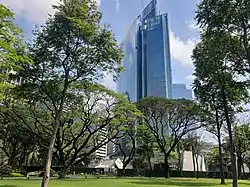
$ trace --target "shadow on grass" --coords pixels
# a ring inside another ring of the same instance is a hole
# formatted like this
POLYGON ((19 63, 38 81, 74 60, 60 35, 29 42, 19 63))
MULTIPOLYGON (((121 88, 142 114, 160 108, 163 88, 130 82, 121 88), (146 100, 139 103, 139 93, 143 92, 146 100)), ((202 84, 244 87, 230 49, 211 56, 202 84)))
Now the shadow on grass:
POLYGON ((18 187, 20 186, 12 185, 0 185, 0 187, 18 187))
POLYGON ((250 183, 244 182, 239 182, 240 185, 250 186, 250 183))
POLYGON ((174 186, 201 186, 207 187, 205 186, 215 186, 219 184, 217 183, 212 183, 200 181, 188 180, 167 180, 161 179, 163 180, 145 180, 135 181, 129 182, 129 183, 141 185, 153 185, 174 186))

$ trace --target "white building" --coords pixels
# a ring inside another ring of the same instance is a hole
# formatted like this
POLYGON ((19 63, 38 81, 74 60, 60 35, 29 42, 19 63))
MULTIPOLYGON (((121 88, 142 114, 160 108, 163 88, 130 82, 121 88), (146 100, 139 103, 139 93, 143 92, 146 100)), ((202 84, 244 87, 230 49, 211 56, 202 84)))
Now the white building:
MULTIPOLYGON (((107 157, 108 146, 107 142, 106 144, 102 146, 98 149, 95 152, 95 157, 99 159, 101 159, 107 157)), ((107 132, 106 128, 104 128, 98 131, 98 133, 97 142, 98 140, 97 144, 100 144, 100 142, 105 141, 106 141, 107 137, 107 132)))

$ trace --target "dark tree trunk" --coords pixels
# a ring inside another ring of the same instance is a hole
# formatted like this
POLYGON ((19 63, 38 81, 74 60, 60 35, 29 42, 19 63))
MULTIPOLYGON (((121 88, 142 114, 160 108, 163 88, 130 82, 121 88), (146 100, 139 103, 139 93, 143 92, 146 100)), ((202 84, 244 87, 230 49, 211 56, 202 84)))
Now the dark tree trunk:
POLYGON ((243 161, 240 155, 238 157, 238 178, 241 179, 242 179, 242 169, 243 161))
POLYGON ((233 183, 233 187, 238 187, 238 175, 237 162, 237 158, 235 146, 234 141, 232 130, 232 126, 229 115, 228 104, 227 98, 225 90, 224 83, 223 86, 222 93, 224 107, 224 111, 226 119, 227 126, 229 135, 230 143, 230 150, 232 165, 233 183))
POLYGON ((196 162, 196 178, 199 179, 199 164, 198 160, 199 156, 198 153, 195 157, 197 158, 195 158, 196 162))
POLYGON ((219 155, 220 167, 221 183, 221 184, 225 184, 225 180, 224 165, 222 151, 221 136, 221 126, 219 122, 219 118, 217 108, 216 110, 216 115, 217 131, 217 135, 219 147, 219 155))
POLYGON ((126 166, 123 166, 122 171, 122 176, 124 177, 126 173, 126 166))
POLYGON ((196 172, 195 159, 195 152, 193 146, 192 147, 192 155, 193 167, 194 175, 194 179, 196 176, 196 172))
POLYGON ((147 158, 149 166, 149 176, 151 179, 152 175, 152 168, 151 159, 149 154, 147 154, 147 158))
POLYGON ((164 165, 165 169, 164 167, 165 171, 165 178, 170 178, 169 164, 168 161, 168 156, 165 156, 164 161, 164 165))

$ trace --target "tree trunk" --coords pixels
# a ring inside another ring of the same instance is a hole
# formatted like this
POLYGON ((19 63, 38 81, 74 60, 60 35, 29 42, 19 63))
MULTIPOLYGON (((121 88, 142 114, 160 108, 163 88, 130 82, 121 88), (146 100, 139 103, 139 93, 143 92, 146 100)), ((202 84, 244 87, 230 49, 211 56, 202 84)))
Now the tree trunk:
POLYGON ((193 164, 194 178, 196 177, 196 172, 195 159, 195 152, 193 146, 192 147, 192 156, 193 164))
POLYGON ((222 147, 220 134, 218 134, 218 138, 219 148, 219 154, 220 168, 221 182, 221 184, 225 184, 225 180, 224 165, 222 151, 222 147))
POLYGON ((238 178, 241 179, 242 177, 242 167, 243 161, 241 157, 242 156, 238 156, 238 178))
POLYGON ((180 174, 181 177, 182 175, 182 168, 183 162, 182 164, 183 160, 182 161, 183 157, 181 149, 179 144, 177 144, 177 148, 178 160, 178 167, 180 174))
POLYGON ((219 122, 219 118, 217 108, 216 110, 216 115, 217 131, 217 135, 219 147, 219 154, 220 170, 221 180, 221 184, 225 184, 225 180, 224 165, 222 151, 221 136, 221 127, 219 122))
MULTIPOLYGON (((222 94, 223 92, 223 99, 224 111, 226 119, 226 121, 228 129, 229 136, 230 142, 230 150, 232 165, 233 183, 233 187, 238 187, 238 174, 237 163, 237 159, 235 147, 232 131, 232 126, 229 115, 228 106, 227 96, 226 95, 225 89, 223 86, 222 94)), ((224 86, 224 83, 223 85, 224 86)))
POLYGON ((148 153, 147 157, 149 166, 149 176, 151 179, 152 175, 152 167, 150 155, 148 153))
POLYGON ((50 174, 50 170, 52 162, 53 151, 56 138, 57 132, 59 127, 59 123, 56 121, 52 134, 52 135, 49 147, 48 152, 45 168, 43 177, 41 185, 41 187, 48 187, 48 185, 50 174))
POLYGON ((122 171, 122 176, 124 177, 126 173, 125 169, 126 171, 126 166, 123 166, 122 171))
MULTIPOLYGON (((243 161, 242 166, 243 178, 244 180, 245 178, 245 172, 244 163, 243 161)), ((244 160, 244 159, 243 158, 243 160, 244 160)))
POLYGON ((199 179, 199 161, 198 163, 199 155, 197 154, 195 155, 196 167, 196 178, 199 179))
POLYGON ((168 161, 168 156, 165 156, 164 163, 164 165, 165 169, 164 167, 165 171, 165 178, 170 178, 169 164, 168 161))

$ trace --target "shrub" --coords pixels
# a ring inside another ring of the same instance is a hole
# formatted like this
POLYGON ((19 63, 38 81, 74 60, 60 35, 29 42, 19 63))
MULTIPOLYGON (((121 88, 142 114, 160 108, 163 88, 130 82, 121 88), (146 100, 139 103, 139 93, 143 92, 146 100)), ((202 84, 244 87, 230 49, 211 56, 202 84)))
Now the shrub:
POLYGON ((24 177, 24 175, 20 173, 11 173, 10 176, 13 177, 24 177))
POLYGON ((3 176, 1 177, 6 176, 10 176, 12 172, 12 170, 11 166, 7 165, 1 165, 0 168, 0 176, 3 176))

